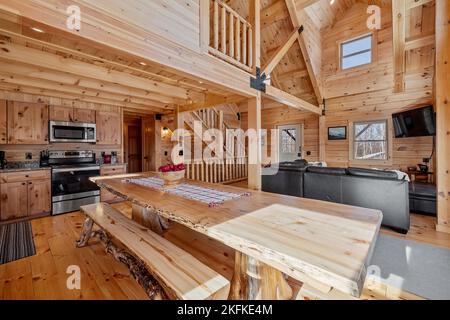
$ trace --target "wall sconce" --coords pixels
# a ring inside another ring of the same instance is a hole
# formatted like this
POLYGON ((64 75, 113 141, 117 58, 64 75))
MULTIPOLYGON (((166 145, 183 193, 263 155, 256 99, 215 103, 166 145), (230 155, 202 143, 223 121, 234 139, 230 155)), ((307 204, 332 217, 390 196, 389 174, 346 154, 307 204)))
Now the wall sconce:
POLYGON ((167 137, 170 133, 170 129, 167 127, 163 127, 162 130, 162 136, 163 138, 167 137))

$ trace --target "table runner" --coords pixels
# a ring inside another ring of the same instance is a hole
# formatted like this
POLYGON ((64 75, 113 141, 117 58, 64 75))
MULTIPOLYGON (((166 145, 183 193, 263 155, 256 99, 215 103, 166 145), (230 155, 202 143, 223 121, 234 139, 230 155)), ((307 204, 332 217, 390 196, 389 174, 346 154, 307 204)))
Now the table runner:
POLYGON ((154 177, 149 177, 147 178, 125 179, 125 182, 139 185, 159 190, 193 200, 208 204, 211 208, 217 206, 227 201, 240 198, 244 196, 250 196, 250 192, 234 193, 226 192, 187 183, 181 183, 175 187, 165 188, 163 179, 154 177))

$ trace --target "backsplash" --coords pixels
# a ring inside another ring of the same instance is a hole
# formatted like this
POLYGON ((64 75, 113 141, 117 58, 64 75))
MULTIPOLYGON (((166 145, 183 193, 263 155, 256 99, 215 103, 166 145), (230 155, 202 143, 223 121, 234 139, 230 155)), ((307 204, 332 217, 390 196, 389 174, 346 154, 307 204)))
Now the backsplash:
POLYGON ((8 162, 5 169, 35 169, 40 167, 40 163, 39 160, 37 161, 12 161, 8 162))

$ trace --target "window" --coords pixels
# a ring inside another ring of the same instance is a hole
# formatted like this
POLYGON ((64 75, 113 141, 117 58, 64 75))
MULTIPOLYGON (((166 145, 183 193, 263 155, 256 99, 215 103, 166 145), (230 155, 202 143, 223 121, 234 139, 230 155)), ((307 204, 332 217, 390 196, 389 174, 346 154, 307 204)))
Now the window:
POLYGON ((354 123, 353 138, 353 144, 354 160, 388 160, 387 122, 386 119, 380 121, 360 122, 354 123))
POLYGON ((341 44, 341 67, 343 70, 363 65, 372 63, 372 42, 373 36, 370 34, 365 36, 345 42, 341 44))
POLYGON ((296 148, 297 134, 297 130, 295 129, 283 129, 281 133, 281 152, 284 153, 293 153, 297 152, 296 148))

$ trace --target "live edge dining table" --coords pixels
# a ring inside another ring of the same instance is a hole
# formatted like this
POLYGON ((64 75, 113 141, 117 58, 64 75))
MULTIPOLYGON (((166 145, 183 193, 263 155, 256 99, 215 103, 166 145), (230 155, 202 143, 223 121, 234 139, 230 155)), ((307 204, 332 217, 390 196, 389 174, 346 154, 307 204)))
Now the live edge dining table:
POLYGON ((234 275, 231 284, 230 299, 292 299, 293 292, 286 280, 285 274, 303 283, 299 296, 312 294, 317 298, 359 298, 362 292, 368 266, 374 250, 382 219, 382 213, 377 210, 348 206, 339 204, 256 191, 230 186, 186 180, 182 184, 244 195, 213 206, 159 189, 134 183, 130 179, 156 178, 157 173, 144 173, 136 175, 104 177, 91 179, 100 187, 131 202, 133 206, 132 219, 160 234, 167 228, 165 221, 173 221, 218 241, 236 250, 234 275))

